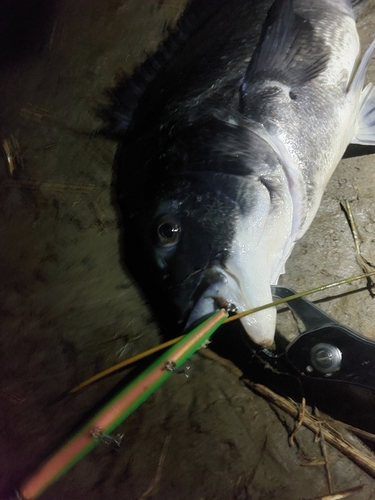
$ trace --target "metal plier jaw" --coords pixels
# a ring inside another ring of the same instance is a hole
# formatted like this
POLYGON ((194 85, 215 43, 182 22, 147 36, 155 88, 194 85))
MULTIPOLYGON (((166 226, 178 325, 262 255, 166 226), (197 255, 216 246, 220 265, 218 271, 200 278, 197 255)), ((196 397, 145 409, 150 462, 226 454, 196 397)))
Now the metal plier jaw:
MULTIPOLYGON (((282 354, 276 354, 271 351, 263 350, 257 353, 260 358, 281 373, 294 374, 312 379, 320 379, 336 381, 363 386, 370 389, 375 390, 375 342, 365 338, 347 327, 341 325, 309 301, 303 298, 298 298, 286 303, 289 308, 299 317, 306 327, 306 331, 301 334, 293 341, 284 348, 282 354)), ((296 294, 292 289, 282 286, 274 286, 271 291, 276 298, 283 298, 296 294)))

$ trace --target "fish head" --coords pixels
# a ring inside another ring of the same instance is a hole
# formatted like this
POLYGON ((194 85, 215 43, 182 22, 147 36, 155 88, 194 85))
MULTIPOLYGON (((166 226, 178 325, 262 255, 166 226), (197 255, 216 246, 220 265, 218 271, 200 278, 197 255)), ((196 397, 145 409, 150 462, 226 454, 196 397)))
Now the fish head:
MULTIPOLYGON (((176 156, 168 154, 158 158, 157 167, 148 170, 142 181, 142 188, 136 189, 129 207, 132 223, 147 254, 146 258, 154 270, 155 287, 161 287, 178 312, 178 319, 188 329, 228 303, 234 305, 239 312, 272 302, 271 286, 277 265, 282 257, 285 236, 280 237, 287 229, 281 216, 285 211, 283 205, 285 200, 270 193, 272 180, 265 180, 267 176, 263 167, 264 179, 258 171, 250 170, 249 175, 239 175, 229 167, 218 166, 220 151, 212 148, 205 152, 211 160, 198 161, 196 156, 183 161, 185 166, 181 166, 181 153, 176 156), (159 167, 165 161, 168 166, 159 167), (211 163, 212 158, 218 161, 211 163)), ((277 313, 273 307, 250 315, 241 320, 248 335, 255 343, 269 347, 273 343, 277 313)), ((233 145, 223 145, 219 137, 226 156, 233 145)), ((244 161, 234 155, 227 163, 244 161)), ((269 160, 266 153, 262 152, 262 161, 269 160)), ((189 148, 190 154, 195 148, 189 148)), ((188 142, 185 134, 184 143, 188 142)))
MULTIPOLYGON (((231 250, 231 245, 234 235, 235 222, 239 216, 239 209, 235 202, 226 195, 224 189, 225 179, 221 179, 213 173, 186 173, 171 178, 156 186, 153 182, 149 187, 150 196, 145 196, 143 207, 147 206, 148 210, 141 209, 133 215, 132 219, 147 255, 147 259, 154 269, 154 276, 178 309, 179 321, 186 322, 191 312, 209 285, 222 280, 222 275, 214 270, 223 268, 231 250)), ((204 314, 209 314, 218 309, 212 300, 212 306, 204 314)))

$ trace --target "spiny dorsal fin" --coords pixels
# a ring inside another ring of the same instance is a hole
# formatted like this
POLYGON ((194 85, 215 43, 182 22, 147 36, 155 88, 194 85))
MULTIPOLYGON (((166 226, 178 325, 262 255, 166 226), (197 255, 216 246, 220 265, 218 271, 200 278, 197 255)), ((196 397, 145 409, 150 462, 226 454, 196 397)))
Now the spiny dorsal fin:
POLYGON ((253 83, 265 79, 279 81, 294 90, 315 78, 324 70, 327 64, 330 51, 322 39, 318 37, 309 21, 296 14, 294 10, 293 0, 275 0, 269 11, 257 46, 248 67, 241 89, 242 98, 246 97, 247 92, 253 83))
POLYGON ((182 49, 190 37, 202 27, 219 9, 225 0, 190 0, 177 24, 176 28, 172 30, 153 55, 148 58, 136 68, 132 76, 125 76, 117 83, 116 87, 107 91, 111 102, 109 107, 101 110, 97 113, 106 124, 100 132, 110 138, 121 139, 126 133, 135 111, 147 88, 167 66, 172 58, 182 49))

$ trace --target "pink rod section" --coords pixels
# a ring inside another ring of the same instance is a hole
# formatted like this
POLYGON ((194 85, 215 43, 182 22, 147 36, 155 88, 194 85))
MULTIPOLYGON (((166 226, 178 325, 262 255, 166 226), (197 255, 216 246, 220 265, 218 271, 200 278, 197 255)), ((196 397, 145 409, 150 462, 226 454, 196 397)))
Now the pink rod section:
POLYGON ((184 358, 188 357, 201 347, 202 342, 227 314, 223 309, 203 326, 193 333, 187 335, 161 357, 159 363, 147 375, 141 375, 133 387, 132 386, 119 397, 114 399, 109 405, 100 412, 89 422, 64 446, 58 451, 21 487, 20 492, 24 500, 32 500, 36 498, 52 483, 88 452, 91 447, 95 446, 95 428, 104 431, 118 420, 133 403, 143 403, 141 399, 145 392, 154 386, 166 373, 165 362, 169 360, 176 363, 184 358))

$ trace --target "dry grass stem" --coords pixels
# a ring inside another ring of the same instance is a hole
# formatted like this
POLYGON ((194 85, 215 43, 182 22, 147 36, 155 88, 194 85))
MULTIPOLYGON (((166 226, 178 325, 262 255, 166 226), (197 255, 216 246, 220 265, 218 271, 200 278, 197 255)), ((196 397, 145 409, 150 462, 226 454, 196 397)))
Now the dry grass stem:
MULTIPOLYGON (((309 413, 305 413, 303 425, 317 435, 320 431, 325 441, 347 456, 350 460, 374 478, 375 478, 375 462, 374 458, 366 454, 352 443, 341 437, 330 429, 320 425, 321 421, 309 413)), ((297 420, 299 416, 299 410, 296 404, 275 393, 263 385, 254 383, 246 379, 244 383, 260 395, 280 408, 297 420)))
POLYGON ((327 481, 329 492, 331 495, 333 493, 332 480, 329 464, 329 462, 325 438, 323 430, 322 422, 321 419, 318 423, 319 427, 320 442, 322 453, 324 460, 325 469, 326 471, 327 481))
POLYGON ((333 494, 326 495, 318 497, 312 500, 342 500, 350 497, 364 488, 360 484, 359 486, 333 494))
POLYGON ((297 423, 292 433, 289 437, 289 442, 290 446, 294 446, 295 442, 294 443, 294 439, 299 429, 303 424, 305 414, 306 404, 306 400, 303 396, 300 409, 299 416, 297 423))
POLYGON ((79 191, 83 193, 89 192, 98 187, 95 185, 84 185, 67 183, 63 183, 48 181, 40 181, 32 179, 24 178, 19 180, 12 180, 4 181, 2 184, 8 185, 10 187, 15 187, 31 189, 39 190, 58 191, 65 191, 70 190, 79 191))
POLYGON ((9 138, 5 138, 2 143, 2 147, 6 158, 6 171, 8 178, 13 178, 19 171, 23 169, 23 160, 21 154, 20 146, 18 141, 13 134, 9 138))
MULTIPOLYGON (((373 457, 366 454, 352 443, 348 441, 339 434, 338 431, 321 425, 321 419, 314 416, 305 411, 303 425, 309 429, 316 435, 321 434, 325 441, 345 455, 354 463, 372 477, 375 478, 375 461, 373 457)), ((283 410, 292 417, 298 421, 300 412, 297 404, 275 393, 268 388, 260 384, 255 383, 247 379, 242 379, 247 386, 270 402, 283 410)), ((242 376, 242 372, 231 362, 206 349, 199 351, 200 355, 207 357, 218 362, 237 376, 242 376)), ((336 498, 347 498, 344 496, 336 498)), ((350 492, 355 490, 346 490, 350 492)), ((329 497, 321 497, 328 499, 329 497)))
POLYGON ((345 429, 351 432, 360 438, 373 442, 375 442, 375 434, 368 432, 358 428, 337 420, 334 420, 328 416, 324 416, 325 425, 332 429, 333 432, 339 433, 337 426, 345 429))
MULTIPOLYGON (((365 273, 367 273, 373 270, 375 266, 365 259, 362 255, 360 247, 360 238, 357 226, 354 219, 350 204, 348 201, 345 201, 342 206, 347 216, 353 239, 355 247, 356 253, 356 258, 359 265, 365 273)), ((367 278, 369 286, 375 284, 374 278, 372 276, 367 278)))
POLYGON ((28 108, 22 108, 20 111, 20 116, 30 121, 38 123, 43 123, 48 125, 54 128, 61 129, 65 130, 71 133, 81 135, 87 136, 91 137, 92 132, 80 130, 56 119, 48 114, 48 111, 42 108, 35 106, 31 106, 28 108))
POLYGON ((140 498, 140 500, 146 500, 146 498, 156 493, 157 488, 158 488, 161 476, 164 463, 171 438, 171 435, 168 435, 165 439, 155 475, 148 489, 144 492, 140 498))
POLYGON ((17 405, 21 404, 26 401, 26 398, 24 397, 20 397, 15 394, 9 394, 8 392, 1 390, 0 391, 1 396, 2 396, 13 404, 17 405))
MULTIPOLYGON (((326 462, 324 459, 325 458, 313 458, 311 459, 307 459, 309 460, 305 463, 301 463, 301 466, 304 467, 312 467, 321 466, 325 466, 326 462)), ((329 459, 331 458, 329 457, 328 457, 329 459)), ((332 459, 334 458, 333 456, 332 459)))
POLYGON ((96 202, 92 202, 92 203, 97 221, 99 228, 99 229, 101 232, 105 230, 105 224, 103 215, 97 203, 96 202))

